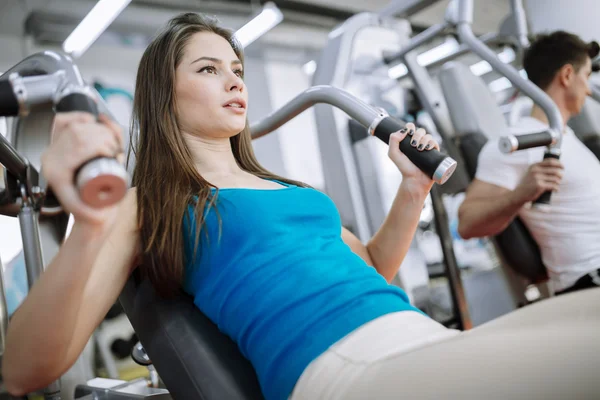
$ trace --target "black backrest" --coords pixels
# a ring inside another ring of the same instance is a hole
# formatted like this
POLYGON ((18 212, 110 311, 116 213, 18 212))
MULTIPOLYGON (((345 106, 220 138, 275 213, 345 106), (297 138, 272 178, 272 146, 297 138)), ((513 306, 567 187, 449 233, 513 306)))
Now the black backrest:
POLYGON ((175 400, 262 400, 263 396, 254 371, 248 360, 241 354, 237 345, 224 334, 195 306, 191 297, 184 294, 168 299, 159 297, 148 280, 140 280, 135 273, 128 281, 119 299, 126 314, 161 378, 175 400))
MULTIPOLYGON (((477 167, 477 159, 480 151, 489 138, 496 138, 509 132, 509 128, 492 95, 483 81, 474 75, 466 65, 459 63, 447 63, 439 74, 440 84, 448 105, 448 110, 456 132, 456 140, 464 158, 469 175, 473 180, 477 167)), ((539 247, 521 220, 517 217, 504 231, 494 238, 504 259, 511 268, 519 274, 533 283, 544 282, 547 278, 547 271, 542 262, 539 247)))

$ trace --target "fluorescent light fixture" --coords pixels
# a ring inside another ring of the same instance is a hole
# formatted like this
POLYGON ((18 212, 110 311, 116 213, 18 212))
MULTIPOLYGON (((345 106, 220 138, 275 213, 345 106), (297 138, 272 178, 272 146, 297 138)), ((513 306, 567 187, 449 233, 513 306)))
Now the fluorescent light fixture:
POLYGON ((408 72, 406 65, 401 63, 396 65, 388 70, 388 77, 391 79, 400 79, 398 78, 405 76, 408 72))
POLYGON ((458 50, 459 46, 458 42, 453 38, 448 39, 442 44, 422 53, 417 56, 417 60, 420 65, 428 65, 437 61, 449 55, 458 50))
POLYGON ((63 44, 63 50, 75 58, 81 56, 96 40, 116 18, 132 0, 99 0, 88 14, 84 18, 68 37, 63 44))
POLYGON ((313 75, 316 70, 317 65, 315 61, 313 60, 312 60, 304 64, 302 68, 305 74, 310 75, 308 76, 313 75))
MULTIPOLYGON (((503 77, 490 82, 488 86, 491 91, 495 93, 498 92, 508 89, 512 87, 512 83, 505 77, 503 77)), ((526 70, 520 69, 519 73, 523 78, 527 79, 527 75, 525 71, 526 70)))
MULTIPOLYGON (((426 66, 443 58, 456 51, 460 46, 454 38, 448 39, 442 44, 422 53, 417 56, 417 62, 422 66, 426 66)), ((398 79, 406 75, 409 72, 404 64, 398 64, 388 70, 388 75, 390 79, 398 79)))
POLYGON ((240 43, 244 48, 276 26, 283 20, 283 15, 274 3, 269 2, 264 5, 262 12, 239 29, 235 34, 236 37, 240 43))
MULTIPOLYGON (((459 46, 457 42, 453 39, 449 39, 445 43, 419 55, 417 58, 418 63, 422 66, 427 66, 451 54, 457 50, 459 46)), ((471 71, 477 76, 483 75, 492 71, 491 65, 486 61, 482 60, 470 66, 471 71)), ((388 73, 389 79, 398 79, 406 75, 409 72, 404 64, 399 64, 389 69, 388 73)), ((499 59, 504 63, 510 63, 514 61, 516 56, 514 50, 510 48, 506 48, 498 54, 499 59)))
MULTIPOLYGON (((481 76, 488 73, 492 71, 491 65, 487 61, 483 60, 470 66, 472 73, 477 76, 481 76)), ((498 58, 504 63, 510 63, 515 60, 515 51, 511 48, 506 48, 498 54, 498 58)))

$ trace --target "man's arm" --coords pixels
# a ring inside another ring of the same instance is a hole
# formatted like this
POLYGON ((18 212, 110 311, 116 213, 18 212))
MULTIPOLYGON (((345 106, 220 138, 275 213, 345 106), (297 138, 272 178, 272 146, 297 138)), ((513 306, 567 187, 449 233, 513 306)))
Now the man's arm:
POLYGON ((469 239, 475 237, 481 237, 492 236, 501 232, 508 226, 518 213, 525 203, 515 195, 515 192, 499 186, 475 179, 468 188, 465 199, 459 208, 458 215, 459 220, 458 231, 461 237, 465 239, 469 239))
POLYGON ((503 231, 515 217, 519 211, 525 204, 538 198, 545 192, 558 190, 562 175, 563 167, 559 160, 549 158, 541 162, 530 166, 523 178, 513 191, 475 178, 467 190, 465 199, 461 205, 458 212, 459 222, 458 232, 462 238, 467 239, 477 237, 493 236, 503 231))

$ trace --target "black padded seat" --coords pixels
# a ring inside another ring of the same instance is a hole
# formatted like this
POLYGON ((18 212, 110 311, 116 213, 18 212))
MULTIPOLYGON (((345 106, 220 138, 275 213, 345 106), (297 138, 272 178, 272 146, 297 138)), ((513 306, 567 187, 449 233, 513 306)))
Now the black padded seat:
POLYGON ((140 280, 135 273, 128 281, 119 299, 124 310, 160 377, 175 400, 259 400, 264 399, 255 373, 250 363, 240 352, 238 346, 195 306, 191 297, 183 293, 171 299, 166 299, 157 295, 148 280, 140 280))
MULTIPOLYGON (((474 178, 477 167, 477 160, 480 150, 488 140, 502 136, 509 132, 507 123, 490 91, 481 79, 473 74, 465 64, 453 62, 445 65, 439 75, 441 87, 448 104, 448 108, 455 130, 457 145, 461 150, 469 176, 474 178)), ((494 238, 500 251, 507 264, 517 273, 532 283, 541 283, 548 279, 547 271, 542 261, 539 247, 522 221, 517 216, 506 229, 494 238)))

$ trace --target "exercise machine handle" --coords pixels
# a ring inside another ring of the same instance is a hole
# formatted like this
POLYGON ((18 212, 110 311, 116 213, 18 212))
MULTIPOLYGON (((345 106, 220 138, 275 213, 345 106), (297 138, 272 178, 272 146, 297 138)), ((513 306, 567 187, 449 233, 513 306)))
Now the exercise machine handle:
MULTIPOLYGON (((277 110, 251 126, 252 138, 255 139, 275 130, 308 108, 316 104, 323 103, 331 105, 343 111, 349 116, 368 129, 371 136, 375 136, 388 143, 390 133, 404 128, 404 123, 392 119, 386 114, 360 100, 344 90, 327 85, 318 85, 310 88, 301 93, 277 110)), ((409 142, 402 149, 412 162, 439 184, 444 184, 456 169, 456 161, 436 150, 424 151, 420 152, 410 146, 409 142)))
MULTIPOLYGON (((125 169, 115 158, 102 157, 98 157, 88 161, 77 170, 75 176, 75 184, 83 201, 87 204, 93 207, 100 208, 114 204, 123 198, 128 188, 127 173, 125 169)), ((56 101, 55 108, 57 112, 63 112, 78 111, 89 112, 98 118, 98 111, 96 103, 92 96, 85 90, 76 87, 76 90, 66 90, 56 101)))
POLYGON ((502 152, 507 154, 515 151, 533 148, 535 147, 550 146, 554 145, 557 141, 556 136, 549 131, 519 135, 511 135, 499 138, 499 147, 502 152))
MULTIPOLYGON (((411 161, 416 166, 433 180, 441 185, 446 182, 455 170, 457 165, 456 161, 435 149, 423 151, 420 151, 415 147, 410 144, 411 137, 407 135, 400 143, 400 149, 411 161)), ((374 129, 370 130, 370 134, 378 138, 389 145, 389 137, 391 133, 398 131, 405 127, 403 123, 390 117, 384 117, 377 125, 374 129)))
MULTIPOLYGON (((533 202, 533 206, 538 209, 543 211, 547 209, 549 207, 551 199, 552 193, 552 191, 546 191, 537 199, 533 202)), ((559 155, 547 152, 544 155, 544 159, 552 158, 557 159, 559 159, 559 155)))

